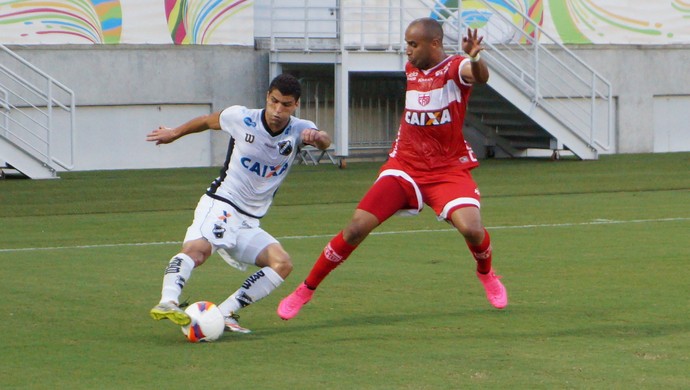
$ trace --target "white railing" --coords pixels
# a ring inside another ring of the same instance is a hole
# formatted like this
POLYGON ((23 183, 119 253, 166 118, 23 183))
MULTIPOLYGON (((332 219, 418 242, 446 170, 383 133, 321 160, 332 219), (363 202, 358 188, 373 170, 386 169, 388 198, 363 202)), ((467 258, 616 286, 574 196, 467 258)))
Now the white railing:
MULTIPOLYGON (((613 147, 614 121, 614 108, 611 84, 570 50, 550 36, 533 20, 520 10, 512 8, 509 15, 489 1, 477 0, 491 10, 492 18, 480 31, 487 49, 483 55, 494 71, 501 74, 531 100, 534 106, 540 106, 592 147, 596 149, 609 151, 613 147)), ((461 44, 458 39, 467 28, 463 20, 456 17, 462 13, 448 9, 438 12, 439 17, 447 17, 444 26, 450 44, 459 50, 461 44)), ((436 9, 444 9, 441 5, 436 9)))
MULTIPOLYGON (((610 151, 613 146, 614 122, 614 107, 611 84, 570 50, 547 34, 538 24, 517 8, 500 9, 488 0, 478 0, 490 14, 490 20, 478 28, 487 48, 483 55, 495 73, 499 73, 531 100, 533 107, 541 107, 594 149, 610 151)), ((404 55, 404 31, 409 22, 417 18, 432 15, 444 24, 446 49, 455 53, 462 51, 460 38, 468 27, 461 9, 447 8, 438 0, 257 0, 257 14, 269 19, 270 50, 277 51, 390 51, 404 55), (262 9, 261 4, 270 9, 262 9)))
POLYGON ((55 170, 59 167, 69 170, 74 167, 74 151, 75 97, 74 92, 0 43, 0 117, 0 136, 31 155, 48 167, 55 170))

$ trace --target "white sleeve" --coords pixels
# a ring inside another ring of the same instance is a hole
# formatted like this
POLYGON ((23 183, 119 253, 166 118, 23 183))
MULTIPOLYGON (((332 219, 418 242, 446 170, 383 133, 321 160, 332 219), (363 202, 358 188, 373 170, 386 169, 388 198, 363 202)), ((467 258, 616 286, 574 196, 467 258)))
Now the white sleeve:
POLYGON ((304 145, 304 143, 301 138, 301 134, 304 129, 313 129, 318 130, 316 124, 308 120, 298 119, 294 127, 297 133, 298 140, 298 144, 300 145, 304 145))
POLYGON ((460 62, 458 70, 458 78, 461 84, 468 86, 471 86, 472 84, 465 81, 462 76, 462 69, 464 65, 469 63, 470 62, 469 58, 465 58, 460 62))
POLYGON ((246 107, 237 105, 235 106, 231 106, 223 110, 220 115, 220 124, 221 130, 225 132, 230 134, 234 138, 238 137, 232 132, 238 128, 237 121, 242 121, 242 119, 245 115, 246 107))

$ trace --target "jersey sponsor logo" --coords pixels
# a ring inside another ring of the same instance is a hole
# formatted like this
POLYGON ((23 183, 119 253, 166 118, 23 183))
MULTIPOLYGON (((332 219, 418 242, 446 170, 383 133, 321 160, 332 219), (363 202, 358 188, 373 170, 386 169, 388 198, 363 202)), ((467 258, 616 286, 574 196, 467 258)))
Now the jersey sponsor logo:
POLYGON ((292 153, 293 149, 293 148, 292 144, 290 140, 285 140, 280 142, 279 141, 278 146, 279 152, 281 155, 288 156, 292 153))
POLYGON ((225 210, 223 210, 223 214, 218 216, 218 218, 220 221, 227 222, 227 219, 233 216, 225 210))
POLYGON ((416 80, 420 72, 414 71, 407 74, 407 79, 408 81, 412 81, 416 80))
POLYGON ((446 124, 451 122, 452 120, 450 112, 447 108, 441 111, 431 112, 423 112, 405 111, 405 122, 411 125, 422 126, 433 126, 446 124))
POLYGON ((452 63, 452 61, 449 61, 444 67, 436 71, 435 74, 436 77, 440 76, 448 72, 450 67, 452 63))
POLYGON ((286 172, 289 167, 287 162, 281 165, 277 166, 273 166, 260 163, 261 162, 254 161, 250 158, 246 157, 240 158, 240 160, 243 167, 256 174, 257 176, 267 178, 275 176, 279 176, 285 172, 286 172))
POLYGON ((243 120, 245 124, 246 125, 250 127, 255 127, 257 126, 256 122, 255 122, 249 117, 245 117, 243 120))
POLYGON ((247 133, 245 135, 245 141, 248 143, 253 143, 255 139, 255 136, 251 134, 247 133))

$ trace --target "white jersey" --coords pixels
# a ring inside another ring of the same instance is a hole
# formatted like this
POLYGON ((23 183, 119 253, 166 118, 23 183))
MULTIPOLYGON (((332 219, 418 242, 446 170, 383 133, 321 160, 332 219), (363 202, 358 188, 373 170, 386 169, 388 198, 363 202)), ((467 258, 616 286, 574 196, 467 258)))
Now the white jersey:
POLYGON ((277 134, 272 134, 268 128, 262 109, 249 109, 243 106, 231 106, 222 111, 220 117, 220 125, 222 130, 229 133, 231 137, 225 162, 219 177, 215 179, 205 193, 213 198, 226 202, 243 214, 256 218, 261 218, 266 214, 279 187, 285 178, 298 152, 298 148, 302 146, 301 133, 304 129, 317 128, 313 122, 291 117, 286 127, 277 134))

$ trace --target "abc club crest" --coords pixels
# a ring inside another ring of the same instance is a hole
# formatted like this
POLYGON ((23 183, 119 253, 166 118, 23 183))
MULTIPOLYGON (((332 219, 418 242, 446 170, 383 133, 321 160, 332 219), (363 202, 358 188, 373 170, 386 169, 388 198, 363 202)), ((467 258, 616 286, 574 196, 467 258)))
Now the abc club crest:
POLYGON ((429 104, 431 99, 431 98, 430 94, 420 94, 418 97, 418 102, 421 106, 425 106, 429 104))

